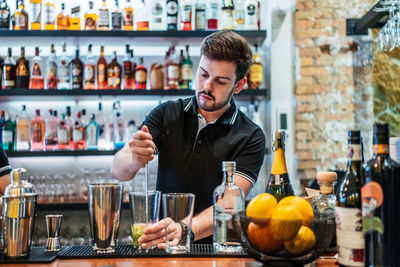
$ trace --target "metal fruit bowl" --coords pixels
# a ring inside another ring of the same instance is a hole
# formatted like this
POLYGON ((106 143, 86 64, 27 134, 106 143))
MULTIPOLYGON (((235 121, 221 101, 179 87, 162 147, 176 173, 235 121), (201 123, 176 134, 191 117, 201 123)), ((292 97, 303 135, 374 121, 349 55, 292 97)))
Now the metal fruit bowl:
MULTIPOLYGON (((310 221, 310 228, 314 233, 316 242, 314 247, 300 255, 294 255, 283 249, 273 254, 268 254, 256 249, 250 242, 248 238, 248 227, 251 222, 254 221, 251 217, 247 217, 244 212, 234 215, 234 222, 233 224, 237 235, 246 253, 258 261, 269 264, 267 266, 302 266, 315 260, 328 248, 335 234, 335 225, 333 220, 316 220, 310 221)), ((265 237, 265 242, 269 242, 266 239, 265 237)), ((264 222, 268 224, 268 221, 264 222)))

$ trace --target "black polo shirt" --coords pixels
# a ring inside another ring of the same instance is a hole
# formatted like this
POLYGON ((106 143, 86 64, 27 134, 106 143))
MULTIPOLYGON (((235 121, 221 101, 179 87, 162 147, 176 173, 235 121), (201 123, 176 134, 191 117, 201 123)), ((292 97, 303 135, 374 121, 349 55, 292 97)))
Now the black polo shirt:
POLYGON ((4 175, 9 174, 11 172, 11 168, 9 164, 8 159, 3 150, 1 146, 0 147, 0 177, 4 175))
POLYGON ((230 108, 218 119, 213 123, 208 124, 198 132, 199 122, 196 97, 188 98, 165 102, 156 107, 147 117, 144 122, 148 127, 155 143, 159 154, 159 162, 156 188, 163 193, 180 192, 195 193, 195 214, 200 212, 212 205, 213 201, 213 191, 222 181, 222 161, 236 161, 236 173, 249 180, 253 185, 256 181, 263 162, 265 151, 265 137, 261 129, 237 109, 232 99, 230 108))

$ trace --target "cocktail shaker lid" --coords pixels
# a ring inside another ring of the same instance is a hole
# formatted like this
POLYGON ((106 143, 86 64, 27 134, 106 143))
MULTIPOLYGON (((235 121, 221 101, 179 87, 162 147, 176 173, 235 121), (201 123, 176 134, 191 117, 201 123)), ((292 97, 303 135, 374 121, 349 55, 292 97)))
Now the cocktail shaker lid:
POLYGON ((26 180, 27 178, 27 171, 23 168, 16 168, 18 169, 13 169, 11 172, 11 184, 6 187, 4 194, 4 196, 22 196, 26 194, 36 193, 35 192, 34 185, 30 183, 26 180))

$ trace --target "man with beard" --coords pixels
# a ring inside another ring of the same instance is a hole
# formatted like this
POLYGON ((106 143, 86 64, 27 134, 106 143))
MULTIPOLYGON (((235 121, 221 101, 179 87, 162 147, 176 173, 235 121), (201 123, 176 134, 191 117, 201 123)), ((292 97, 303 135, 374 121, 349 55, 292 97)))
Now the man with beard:
MULTIPOLYGON (((236 161, 235 182, 247 194, 256 181, 264 158, 265 148, 265 137, 261 129, 237 109, 232 97, 242 90, 246 82, 246 75, 251 64, 252 53, 248 43, 242 36, 230 31, 215 32, 205 38, 201 45, 201 56, 195 79, 195 97, 162 103, 154 109, 144 121, 141 130, 137 131, 123 149, 115 155, 111 171, 113 178, 125 181, 132 179, 140 168, 153 159, 156 152, 159 156, 159 162, 156 189, 164 193, 194 193, 196 198, 191 237, 203 243, 211 243, 213 230, 213 190, 222 182, 221 161, 236 161)), ((154 246, 165 249, 165 232, 169 232, 169 239, 179 240, 183 231, 187 231, 186 222, 174 222, 171 218, 166 218, 145 229, 145 234, 138 240, 145 249, 154 246)))

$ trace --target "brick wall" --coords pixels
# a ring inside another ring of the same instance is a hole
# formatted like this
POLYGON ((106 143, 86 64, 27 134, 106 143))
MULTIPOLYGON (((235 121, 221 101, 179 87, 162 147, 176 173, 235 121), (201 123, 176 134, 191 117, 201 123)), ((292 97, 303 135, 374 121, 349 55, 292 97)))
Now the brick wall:
POLYGON ((352 18, 361 17, 375 2, 371 0, 297 0, 294 26, 296 43, 296 85, 295 92, 297 105, 296 110, 296 149, 298 160, 298 177, 303 181, 315 178, 317 170, 345 169, 347 158, 347 131, 371 123, 370 111, 365 100, 370 98, 370 92, 363 90, 370 79, 369 70, 365 65, 369 66, 371 62, 365 62, 356 68, 355 60, 356 56, 362 56, 362 52, 359 48, 360 43, 364 42, 361 38, 355 41, 353 37, 346 37, 346 18, 352 18))

